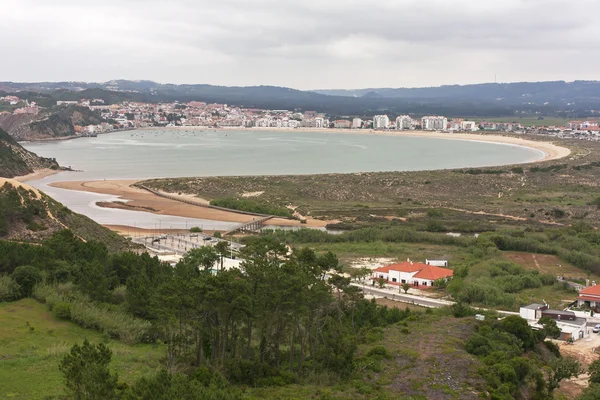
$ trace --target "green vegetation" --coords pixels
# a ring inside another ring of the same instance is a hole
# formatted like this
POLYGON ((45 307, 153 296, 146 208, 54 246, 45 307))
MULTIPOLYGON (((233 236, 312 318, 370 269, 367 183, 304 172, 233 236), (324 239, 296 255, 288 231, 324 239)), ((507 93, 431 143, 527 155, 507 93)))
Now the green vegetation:
POLYGON ((543 331, 534 331, 530 328, 525 320, 517 316, 509 316, 501 321, 486 322, 480 326, 476 334, 470 337, 466 343, 466 350, 481 359, 484 365, 479 372, 485 379, 493 399, 512 399, 516 397, 543 399, 553 398, 553 391, 558 388, 561 381, 580 374, 580 364, 575 360, 561 357, 557 347, 552 342, 544 342, 545 336, 543 331), (548 373, 548 380, 545 379, 544 373, 548 373))
POLYGON ((0 238, 23 241, 40 242, 50 237, 55 233, 68 227, 75 235, 89 241, 100 241, 112 251, 122 251, 132 247, 129 242, 115 233, 99 225, 87 217, 73 212, 51 198, 40 192, 25 185, 16 187, 7 181, 0 189, 0 238))
POLYGON ((283 207, 274 206, 267 203, 254 200, 230 198, 223 198, 219 199, 211 200, 210 205, 247 212, 259 214, 281 216, 281 217, 290 218, 293 216, 293 211, 287 208, 283 207))
POLYGON ((130 384, 140 377, 153 373, 160 368, 160 360, 164 354, 163 346, 158 344, 130 346, 111 339, 100 332, 82 328, 73 323, 56 318, 41 304, 32 299, 25 299, 7 304, 0 301, 0 381, 0 398, 8 398, 18 400, 39 400, 63 394, 64 381, 58 368, 60 360, 73 344, 80 343, 86 338, 93 342, 106 344, 113 352, 111 367, 118 373, 120 381, 130 384))

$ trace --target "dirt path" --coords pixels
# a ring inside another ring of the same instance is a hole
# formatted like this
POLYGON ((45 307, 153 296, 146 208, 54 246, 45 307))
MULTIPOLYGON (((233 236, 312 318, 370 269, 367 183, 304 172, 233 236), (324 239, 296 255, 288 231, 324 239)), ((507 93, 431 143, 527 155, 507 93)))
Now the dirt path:
MULTIPOLYGON (((491 213, 483 211, 473 211, 464 209, 449 207, 442 207, 450 210, 462 212, 469 214, 478 215, 483 215, 500 217, 517 221, 527 221, 528 219, 524 217, 521 217, 510 215, 498 213, 491 213)), ((552 221, 542 220, 537 221, 544 224, 560 226, 567 226, 564 224, 552 221)))

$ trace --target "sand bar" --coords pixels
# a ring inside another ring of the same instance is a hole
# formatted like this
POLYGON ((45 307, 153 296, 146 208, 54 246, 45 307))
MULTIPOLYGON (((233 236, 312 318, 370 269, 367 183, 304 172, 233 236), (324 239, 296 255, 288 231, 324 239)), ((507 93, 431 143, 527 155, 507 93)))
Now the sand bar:
MULTIPOLYGON (((110 208, 119 208, 134 211, 143 211, 161 215, 168 215, 209 220, 240 223, 250 222, 256 217, 249 215, 196 206, 158 196, 144 190, 132 186, 137 180, 103 180, 101 181, 72 181, 51 183, 50 186, 69 190, 74 190, 116 196, 120 200, 104 206, 110 208)), ((289 220, 282 218, 274 218, 266 223, 267 225, 288 226, 323 227, 329 222, 320 220, 308 219, 305 225, 296 220, 289 220)), ((199 203, 208 201, 189 195, 181 195, 182 199, 192 199, 199 203)))

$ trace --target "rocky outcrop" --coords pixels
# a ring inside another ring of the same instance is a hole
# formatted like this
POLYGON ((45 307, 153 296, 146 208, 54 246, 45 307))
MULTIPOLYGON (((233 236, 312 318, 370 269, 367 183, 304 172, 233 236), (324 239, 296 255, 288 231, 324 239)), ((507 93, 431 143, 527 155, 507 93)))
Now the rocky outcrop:
POLYGON ((40 157, 33 153, 25 149, 4 131, 0 128, 0 177, 11 178, 17 176, 25 175, 33 172, 37 170, 49 168, 52 169, 61 169, 55 160, 40 157))
POLYGON ((4 130, 17 140, 22 141, 26 141, 56 139, 68 137, 76 135, 75 125, 83 126, 100 124, 103 120, 100 116, 86 107, 74 106, 68 106, 35 115, 27 114, 14 114, 4 113, 0 114, 0 129, 4 130))

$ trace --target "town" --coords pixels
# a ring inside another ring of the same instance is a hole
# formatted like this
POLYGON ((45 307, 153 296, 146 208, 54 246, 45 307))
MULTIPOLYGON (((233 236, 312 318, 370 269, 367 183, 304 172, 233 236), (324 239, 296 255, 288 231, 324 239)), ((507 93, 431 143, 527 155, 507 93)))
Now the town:
MULTIPOLYGON (((599 141, 600 137, 600 120, 569 121, 562 126, 545 125, 543 117, 539 117, 539 125, 525 126, 518 122, 501 122, 467 120, 462 118, 449 118, 445 116, 424 116, 420 118, 409 115, 399 115, 394 118, 387 115, 376 115, 371 118, 367 117, 338 116, 334 117, 315 111, 268 110, 252 108, 244 108, 223 104, 210 104, 200 101, 164 103, 151 103, 125 102, 117 104, 105 104, 105 100, 95 98, 76 101, 56 101, 56 107, 77 106, 86 107, 98 113, 106 122, 97 125, 75 126, 76 134, 83 136, 92 136, 117 130, 135 129, 154 127, 199 127, 209 129, 234 129, 257 128, 292 129, 344 129, 378 131, 407 131, 414 130, 444 132, 505 132, 517 134, 538 134, 564 138, 573 138, 599 141)), ((12 114, 39 114, 43 109, 34 102, 30 102, 13 95, 0 97, 0 104, 13 106, 12 114)), ((0 115, 11 113, 4 110, 0 115)))

